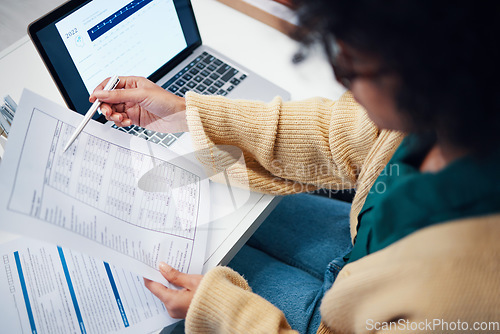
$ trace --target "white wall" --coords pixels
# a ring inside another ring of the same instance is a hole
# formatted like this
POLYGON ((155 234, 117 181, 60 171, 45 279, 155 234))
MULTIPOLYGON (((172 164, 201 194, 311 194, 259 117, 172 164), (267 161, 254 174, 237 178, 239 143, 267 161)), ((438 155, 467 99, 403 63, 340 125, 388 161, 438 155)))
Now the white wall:
POLYGON ((27 34, 27 26, 31 22, 65 2, 64 0, 0 0, 0 51, 4 49, 27 34))

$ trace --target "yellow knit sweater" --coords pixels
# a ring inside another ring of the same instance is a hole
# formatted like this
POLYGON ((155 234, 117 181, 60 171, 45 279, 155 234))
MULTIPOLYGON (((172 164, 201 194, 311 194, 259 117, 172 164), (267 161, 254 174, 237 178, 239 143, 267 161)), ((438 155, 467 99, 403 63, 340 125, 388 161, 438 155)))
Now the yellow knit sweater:
MULTIPOLYGON (((190 93, 186 97, 188 123, 196 148, 209 151, 216 145, 235 145, 243 150, 246 167, 234 165, 229 172, 234 179, 246 179, 253 190, 279 195, 307 191, 319 188, 357 189, 351 211, 351 237, 355 236, 358 215, 371 187, 402 140, 403 134, 392 131, 379 131, 348 92, 335 102, 325 99, 316 98, 299 102, 284 102, 277 97, 270 103, 243 101, 232 101, 222 97, 202 96, 190 93)), ((409 332, 440 332, 436 328, 415 330, 410 325, 437 318, 453 321, 469 321, 472 329, 473 321, 500 321, 500 271, 497 265, 500 259, 500 248, 493 240, 492 235, 500 235, 500 215, 436 225, 419 231, 382 250, 346 266, 339 275, 332 288, 324 297, 321 308, 323 322, 318 332, 361 333, 378 332, 374 329, 395 329, 397 333, 409 327, 409 332), (381 326, 393 322, 392 328, 381 326)), ((292 332, 282 312, 253 292, 244 279, 227 267, 216 267, 205 275, 190 306, 186 320, 186 330, 190 333, 261 333, 292 332)))

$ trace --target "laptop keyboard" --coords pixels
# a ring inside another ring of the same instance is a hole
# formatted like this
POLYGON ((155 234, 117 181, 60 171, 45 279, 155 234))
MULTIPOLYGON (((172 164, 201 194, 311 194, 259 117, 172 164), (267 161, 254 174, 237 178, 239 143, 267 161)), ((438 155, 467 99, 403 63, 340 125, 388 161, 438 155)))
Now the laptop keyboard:
MULTIPOLYGON (((232 67, 209 53, 204 52, 180 71, 161 87, 183 98, 188 91, 192 91, 206 95, 220 95, 224 96, 234 89, 248 76, 241 71, 232 67)), ((139 137, 157 144, 167 147, 171 146, 183 133, 179 133, 169 134, 152 131, 135 125, 127 127, 118 127, 114 124, 112 127, 119 130, 139 137)))
POLYGON ((189 91, 193 91, 201 94, 212 95, 226 95, 245 79, 247 75, 229 65, 217 58, 206 52, 204 52, 163 85, 162 87, 182 97, 189 91))
POLYGON ((153 131, 145 128, 134 125, 127 127, 118 127, 113 123, 112 127, 119 130, 139 137, 154 143, 167 147, 171 146, 183 133, 179 133, 169 134, 153 131))

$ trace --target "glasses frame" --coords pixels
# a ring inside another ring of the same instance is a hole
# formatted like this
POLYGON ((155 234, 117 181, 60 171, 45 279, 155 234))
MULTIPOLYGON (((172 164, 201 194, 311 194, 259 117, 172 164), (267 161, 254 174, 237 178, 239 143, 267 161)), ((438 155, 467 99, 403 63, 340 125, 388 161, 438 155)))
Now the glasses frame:
POLYGON ((354 81, 359 78, 371 79, 374 80, 384 75, 389 74, 390 70, 383 68, 363 73, 357 72, 353 70, 352 60, 347 53, 342 50, 342 46, 338 43, 334 36, 330 35, 328 36, 323 36, 322 38, 327 58, 334 72, 336 80, 347 89, 350 90, 354 81))

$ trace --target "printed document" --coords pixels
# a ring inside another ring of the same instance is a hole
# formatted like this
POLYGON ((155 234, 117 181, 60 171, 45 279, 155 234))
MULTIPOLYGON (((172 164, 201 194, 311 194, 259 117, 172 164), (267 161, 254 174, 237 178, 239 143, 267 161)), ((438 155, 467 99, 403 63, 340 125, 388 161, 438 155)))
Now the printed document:
POLYGON ((179 270, 188 273, 201 273, 205 256, 209 218, 209 183, 202 167, 193 162, 178 156, 169 150, 96 122, 92 120, 69 149, 63 153, 64 146, 83 116, 59 106, 29 91, 24 91, 0 169, 0 229, 10 232, 44 240, 60 246, 74 249, 167 285, 158 268, 160 260, 179 270))
POLYGON ((2 260, 0 267, 0 321, 3 333, 150 333, 176 322, 169 315, 162 302, 146 289, 141 276, 93 258, 87 255, 65 248, 27 238, 19 238, 11 242, 0 244, 0 256, 2 260))

